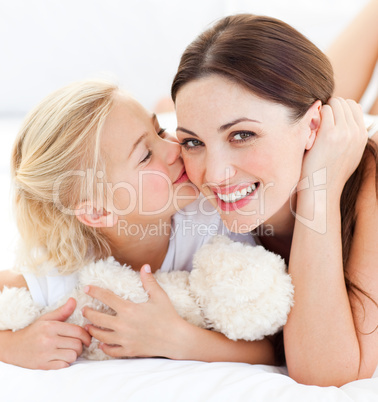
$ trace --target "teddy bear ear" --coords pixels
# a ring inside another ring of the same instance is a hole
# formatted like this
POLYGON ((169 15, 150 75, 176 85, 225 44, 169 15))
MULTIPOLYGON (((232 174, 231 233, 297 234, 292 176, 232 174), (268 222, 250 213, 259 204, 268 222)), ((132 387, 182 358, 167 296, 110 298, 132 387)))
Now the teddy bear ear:
POLYGON ((212 244, 229 244, 234 242, 228 237, 224 235, 217 235, 213 237, 211 241, 212 244))

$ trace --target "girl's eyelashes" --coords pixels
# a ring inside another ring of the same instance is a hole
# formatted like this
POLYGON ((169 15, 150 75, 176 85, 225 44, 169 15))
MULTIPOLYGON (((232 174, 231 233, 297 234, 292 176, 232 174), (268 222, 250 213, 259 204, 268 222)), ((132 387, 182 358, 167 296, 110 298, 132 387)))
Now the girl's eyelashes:
MULTIPOLYGON (((152 156, 152 152, 149 148, 148 151, 146 155, 139 163, 140 164, 147 162, 151 157, 152 156)), ((163 136, 166 130, 165 128, 159 128, 158 130, 157 128, 156 134, 161 137, 162 136, 163 136)))
POLYGON ((152 154, 151 150, 148 150, 147 155, 140 161, 140 165, 141 164, 147 161, 151 158, 152 154))

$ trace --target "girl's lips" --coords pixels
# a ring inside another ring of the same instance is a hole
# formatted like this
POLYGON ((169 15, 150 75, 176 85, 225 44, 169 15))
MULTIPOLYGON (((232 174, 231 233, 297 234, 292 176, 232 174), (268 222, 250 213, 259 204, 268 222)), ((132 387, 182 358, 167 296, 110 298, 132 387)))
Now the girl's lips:
POLYGON ((179 183, 185 182, 189 180, 185 170, 185 168, 183 168, 179 176, 175 182, 173 183, 176 184, 181 184, 179 183))
MULTIPOLYGON (((232 202, 226 202, 220 199, 218 196, 216 191, 213 191, 217 201, 219 207, 222 211, 226 211, 228 212, 237 210, 242 208, 246 205, 253 199, 257 192, 260 186, 259 182, 253 184, 257 185, 256 186, 255 190, 251 193, 238 201, 232 202)), ((233 186, 232 188, 228 188, 228 189, 227 193, 224 191, 220 194, 229 193, 231 193, 230 189, 236 189, 239 187, 237 186, 233 186)))

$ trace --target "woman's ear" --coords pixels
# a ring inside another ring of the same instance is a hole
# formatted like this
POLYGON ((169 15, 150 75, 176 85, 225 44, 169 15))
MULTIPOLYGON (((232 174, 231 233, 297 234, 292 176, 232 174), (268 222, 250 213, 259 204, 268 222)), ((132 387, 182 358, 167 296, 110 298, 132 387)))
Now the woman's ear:
POLYGON ((88 201, 83 201, 76 206, 75 212, 76 218, 81 222, 87 226, 96 227, 96 228, 113 227, 117 223, 118 219, 117 215, 102 208, 97 208, 92 202, 88 201))
POLYGON ((320 126, 321 120, 321 113, 320 115, 322 104, 320 100, 317 100, 309 109, 306 114, 306 120, 308 123, 309 130, 309 134, 306 140, 305 149, 309 151, 312 147, 315 141, 318 130, 320 126))

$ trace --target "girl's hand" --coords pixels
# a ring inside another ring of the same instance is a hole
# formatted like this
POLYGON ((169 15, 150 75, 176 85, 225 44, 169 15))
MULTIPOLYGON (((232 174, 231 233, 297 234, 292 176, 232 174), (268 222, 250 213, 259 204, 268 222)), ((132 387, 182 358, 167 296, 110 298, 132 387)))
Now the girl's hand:
POLYGON ((359 104, 352 100, 345 100, 341 98, 332 98, 327 105, 323 105, 321 112, 321 121, 315 142, 311 149, 305 155, 302 170, 302 179, 311 178, 315 173, 326 174, 326 184, 328 189, 336 190, 340 196, 346 182, 359 164, 367 142, 368 136, 366 128, 364 123, 362 110, 359 104))
POLYGON ((95 286, 87 287, 86 292, 91 296, 99 300, 111 308, 116 312, 116 316, 112 316, 98 312, 86 306, 83 310, 83 315, 94 324, 86 326, 87 331, 95 338, 101 342, 100 347, 107 355, 118 358, 123 357, 152 357, 157 356, 174 358, 175 352, 180 350, 178 332, 185 322, 177 313, 167 295, 159 285, 152 274, 145 271, 144 265, 140 272, 142 284, 149 295, 149 300, 145 303, 135 303, 123 299, 112 292, 95 286))
POLYGON ((82 344, 89 346, 91 338, 87 332, 79 326, 63 322, 74 312, 76 305, 76 301, 70 298, 65 304, 57 309, 42 316, 32 324, 24 329, 15 332, 5 331, 3 333, 6 337, 4 346, 5 362, 26 368, 47 370, 52 369, 59 369, 68 367, 71 363, 75 362, 82 352, 82 344))

